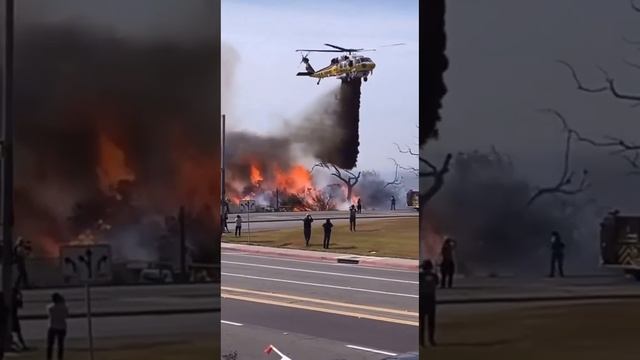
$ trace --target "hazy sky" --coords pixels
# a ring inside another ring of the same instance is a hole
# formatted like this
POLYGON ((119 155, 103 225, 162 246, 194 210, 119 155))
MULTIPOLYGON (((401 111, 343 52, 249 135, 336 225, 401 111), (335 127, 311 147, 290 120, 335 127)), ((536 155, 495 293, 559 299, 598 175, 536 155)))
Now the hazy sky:
MULTIPOLYGON (((260 133, 272 133, 277 131, 285 118, 294 120, 321 95, 340 84, 338 79, 323 79, 318 87, 316 80, 295 76, 296 72, 303 71, 304 66, 300 64, 300 56, 294 49, 303 48, 323 49, 326 42, 346 47, 374 48, 386 44, 405 42, 406 46, 383 48, 375 52, 366 53, 378 64, 373 74, 362 87, 360 130, 360 155, 357 166, 362 169, 393 170, 393 163, 386 159, 392 156, 411 166, 417 166, 417 159, 399 155, 393 143, 412 145, 417 144, 418 102, 418 0, 354 1, 331 0, 322 2, 300 1, 243 1, 227 0, 222 2, 222 41, 235 49, 239 55, 234 82, 232 104, 225 111, 234 125, 260 133)), ((316 69, 327 65, 333 54, 315 53, 310 56, 311 63, 316 69)))
MULTIPOLYGON (((584 135, 596 138, 608 135, 640 140, 639 108, 632 108, 630 103, 617 100, 608 94, 588 94, 578 91, 567 69, 555 62, 558 58, 574 64, 584 81, 593 86, 604 85, 604 78, 595 65, 604 66, 616 79, 620 90, 640 94, 640 71, 625 64, 624 59, 640 61, 638 47, 627 45, 621 37, 640 40, 640 14, 632 11, 628 1, 574 0, 513 1, 509 0, 456 0, 448 2, 447 20, 449 69, 445 75, 449 92, 444 100, 442 139, 429 149, 431 158, 439 158, 444 151, 487 149, 493 144, 513 157, 519 170, 541 184, 556 180, 562 165, 563 138, 560 123, 550 116, 537 113, 536 109, 552 107, 562 112, 574 127, 582 131, 584 135)), ((584 145, 576 147, 574 162, 576 170, 586 167, 591 170, 594 187, 590 194, 613 206, 632 201, 637 204, 640 196, 628 190, 640 181, 640 177, 631 178, 625 175, 628 169, 623 160, 610 156, 604 151, 584 145)), ((640 211, 637 205, 628 205, 629 211, 640 211)))

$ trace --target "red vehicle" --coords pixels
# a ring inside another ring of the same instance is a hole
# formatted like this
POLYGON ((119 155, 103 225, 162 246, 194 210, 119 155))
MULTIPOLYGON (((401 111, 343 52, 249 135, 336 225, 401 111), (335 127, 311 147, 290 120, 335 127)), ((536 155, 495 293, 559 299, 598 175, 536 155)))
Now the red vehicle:
POLYGON ((607 216, 601 224, 600 242, 601 244, 601 265, 610 268, 618 268, 622 270, 626 273, 634 276, 640 282, 640 216, 624 216, 615 211, 607 216))

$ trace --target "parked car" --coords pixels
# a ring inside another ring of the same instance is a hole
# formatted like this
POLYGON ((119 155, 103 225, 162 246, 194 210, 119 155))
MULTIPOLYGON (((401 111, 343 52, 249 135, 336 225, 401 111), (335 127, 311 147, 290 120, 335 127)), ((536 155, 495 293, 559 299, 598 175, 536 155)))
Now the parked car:
POLYGON ((145 269, 141 271, 140 276, 140 282, 168 283, 173 283, 175 278, 173 268, 170 264, 152 263, 145 269))

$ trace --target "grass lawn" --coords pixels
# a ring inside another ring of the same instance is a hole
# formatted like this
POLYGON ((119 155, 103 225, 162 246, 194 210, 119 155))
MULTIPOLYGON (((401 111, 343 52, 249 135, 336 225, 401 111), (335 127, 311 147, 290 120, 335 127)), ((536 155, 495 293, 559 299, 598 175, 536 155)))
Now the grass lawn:
MULTIPOLYGON (((329 251, 360 255, 394 257, 414 259, 418 258, 418 250, 419 218, 384 219, 368 220, 361 219, 357 224, 357 232, 350 232, 348 224, 334 224, 329 251)), ((302 227, 271 230, 252 231, 249 244, 245 237, 238 239, 234 238, 232 234, 224 234, 223 239, 230 242, 265 246, 322 251, 323 233, 321 225, 314 221, 311 239, 309 248, 305 247, 302 227)))
MULTIPOLYGON (((600 360, 604 359, 627 360, 640 359, 640 349, 638 343, 638 335, 640 331, 640 301, 621 301, 605 303, 587 303, 532 307, 507 310, 501 312, 441 318, 436 339, 439 343, 437 348, 421 349, 421 360, 430 359, 448 360, 487 359, 498 360, 505 359, 532 360, 537 359, 590 360, 600 360)), ((455 311, 455 307, 447 310, 447 312, 455 311)))
MULTIPOLYGON (((94 350, 94 360, 137 360, 141 359, 166 360, 184 359, 203 360, 220 359, 220 351, 219 340, 213 337, 209 339, 179 340, 153 341, 117 340, 109 340, 101 339, 97 340, 94 350)), ((65 360, 88 360, 89 355, 85 341, 79 342, 75 339, 67 344, 68 348, 65 352, 65 360)), ((42 342, 37 344, 35 348, 27 352, 19 353, 13 357, 26 360, 40 360, 46 358, 46 345, 42 342)), ((54 359, 56 358, 54 348, 54 359)))

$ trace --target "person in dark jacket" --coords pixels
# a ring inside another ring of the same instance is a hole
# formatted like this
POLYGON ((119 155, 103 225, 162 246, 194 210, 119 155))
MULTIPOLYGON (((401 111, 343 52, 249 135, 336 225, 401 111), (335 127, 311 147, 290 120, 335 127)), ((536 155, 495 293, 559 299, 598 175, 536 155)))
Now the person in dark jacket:
POLYGON ((362 199, 358 198, 357 203, 357 213, 360 214, 362 213, 362 205, 361 200, 362 199))
POLYGON ((455 269, 454 252, 456 245, 456 241, 450 238, 446 238, 443 244, 441 251, 442 261, 440 266, 441 268, 441 288, 445 288, 445 286, 451 289, 453 281, 453 277, 455 273, 455 269))
POLYGON ((12 321, 12 326, 13 330, 12 333, 16 334, 17 339, 23 351, 28 349, 24 339, 21 331, 20 320, 18 314, 18 310, 23 307, 23 300, 21 291, 17 288, 13 288, 13 294, 14 298, 13 298, 12 321))
POLYGON ((564 277, 564 267, 563 269, 565 244, 562 240, 559 233, 557 231, 553 231, 551 235, 551 266, 550 277, 555 277, 555 271, 557 266, 560 277, 564 277))
POLYGON ((309 247, 309 244, 311 236, 311 225, 314 220, 313 219, 310 214, 306 214, 305 218, 303 220, 303 229, 305 241, 305 246, 309 247))
POLYGON ((25 288, 30 288, 26 266, 26 260, 29 255, 31 248, 29 244, 25 241, 23 237, 18 237, 16 243, 14 247, 14 259, 16 264, 18 275, 17 280, 16 278, 15 286, 25 288))
POLYGON ((350 226, 350 230, 351 232, 355 232, 356 230, 356 217, 357 211, 354 205, 352 205, 349 211, 350 213, 349 218, 350 226))
POLYGON ((419 286, 420 291, 419 304, 419 313, 421 318, 419 322, 420 344, 421 347, 425 346, 425 336, 427 334, 429 343, 433 346, 436 346, 435 337, 436 303, 436 290, 439 282, 437 274, 433 271, 434 269, 433 263, 429 260, 425 260, 421 263, 419 286), (425 324, 427 330, 425 334, 425 324))
POLYGON ((330 219, 326 219, 326 222, 322 225, 324 230, 324 234, 323 247, 325 249, 329 249, 330 243, 331 233, 333 225, 330 219))
POLYGON ((391 206, 390 210, 396 210, 396 200, 394 196, 392 196, 391 199, 391 206))

